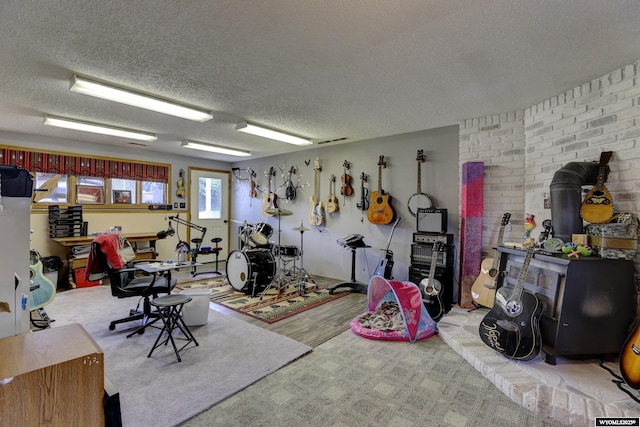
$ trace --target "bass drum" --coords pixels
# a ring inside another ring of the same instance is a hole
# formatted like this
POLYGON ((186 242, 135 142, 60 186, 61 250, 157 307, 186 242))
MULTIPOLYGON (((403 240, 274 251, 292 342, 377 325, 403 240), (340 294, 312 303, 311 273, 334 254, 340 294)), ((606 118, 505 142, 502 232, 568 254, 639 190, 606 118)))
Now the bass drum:
POLYGON ((275 276, 276 270, 276 263, 271 251, 264 249, 252 249, 244 251, 236 250, 230 252, 226 264, 226 271, 228 280, 232 287, 239 291, 250 294, 254 291, 252 287, 254 273, 255 275, 255 291, 260 292, 267 288, 275 276))

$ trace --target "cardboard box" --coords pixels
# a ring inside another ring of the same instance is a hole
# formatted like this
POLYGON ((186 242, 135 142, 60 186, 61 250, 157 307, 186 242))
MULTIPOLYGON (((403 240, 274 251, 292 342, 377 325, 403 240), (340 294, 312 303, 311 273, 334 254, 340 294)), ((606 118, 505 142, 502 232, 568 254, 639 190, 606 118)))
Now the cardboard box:
POLYGON ((601 258, 617 259, 623 259, 634 260, 636 255, 638 232, 638 220, 637 215, 629 213, 623 213, 617 215, 610 223, 604 224, 590 224, 585 227, 587 233, 589 237, 589 243, 601 258))
POLYGON ((73 269, 74 275, 74 281, 77 288, 91 287, 96 286, 102 285, 102 280, 96 281, 87 281, 85 278, 85 267, 80 268, 73 269))

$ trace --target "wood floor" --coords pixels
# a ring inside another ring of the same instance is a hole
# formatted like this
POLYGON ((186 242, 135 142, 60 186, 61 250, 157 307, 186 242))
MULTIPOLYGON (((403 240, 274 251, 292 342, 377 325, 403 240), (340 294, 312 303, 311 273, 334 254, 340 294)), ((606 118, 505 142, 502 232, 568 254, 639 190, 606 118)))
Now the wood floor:
MULTIPOLYGON (((346 296, 321 305, 271 324, 244 315, 216 304, 212 304, 217 311, 225 314, 288 337, 305 344, 314 347, 333 337, 349 328, 349 324, 354 317, 365 311, 367 296, 363 294, 349 292, 346 296)), ((188 270, 184 269, 174 275, 179 281, 193 280, 188 270)), ((214 274, 204 273, 197 275, 198 280, 216 276, 214 274)), ((201 271, 206 271, 206 266, 202 266, 201 271)))

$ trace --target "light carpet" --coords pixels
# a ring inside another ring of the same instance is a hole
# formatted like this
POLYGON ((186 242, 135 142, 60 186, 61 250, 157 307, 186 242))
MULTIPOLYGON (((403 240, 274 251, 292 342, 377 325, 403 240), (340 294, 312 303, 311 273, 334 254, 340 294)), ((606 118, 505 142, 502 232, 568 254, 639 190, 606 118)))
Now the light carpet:
MULTIPOLYGON (((170 345, 158 348, 149 359, 147 356, 160 330, 151 327, 142 335, 136 335, 131 338, 124 337, 137 322, 121 325, 113 332, 108 329, 111 320, 123 317, 136 305, 137 298, 119 299, 111 296, 109 286, 86 287, 58 293, 55 300, 45 308, 54 321, 53 327, 80 322, 105 352, 105 372, 119 390, 124 426, 172 426, 184 421, 230 396, 310 351, 310 347, 288 338, 223 314, 209 309, 207 325, 191 328, 200 346, 189 345, 181 354, 183 361, 179 363, 170 345)), ((70 396, 69 399, 81 399, 81 396, 70 396)))

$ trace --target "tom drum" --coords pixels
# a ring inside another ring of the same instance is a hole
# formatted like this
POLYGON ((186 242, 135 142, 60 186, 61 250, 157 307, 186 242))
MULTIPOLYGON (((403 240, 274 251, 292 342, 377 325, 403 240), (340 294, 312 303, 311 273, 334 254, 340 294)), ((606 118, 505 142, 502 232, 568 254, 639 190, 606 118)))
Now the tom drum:
POLYGON ((265 223, 259 223, 255 225, 255 226, 250 237, 253 242, 257 245, 264 245, 268 243, 270 238, 273 233, 273 228, 269 224, 265 223))
POLYGON ((252 249, 247 251, 235 250, 230 252, 226 264, 226 271, 228 280, 232 287, 239 291, 251 294, 254 290, 252 285, 255 274, 255 291, 259 292, 265 289, 272 281, 276 273, 276 263, 271 251, 264 249, 252 249))

